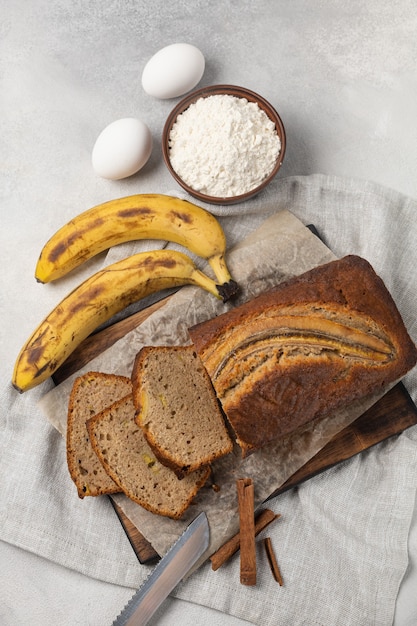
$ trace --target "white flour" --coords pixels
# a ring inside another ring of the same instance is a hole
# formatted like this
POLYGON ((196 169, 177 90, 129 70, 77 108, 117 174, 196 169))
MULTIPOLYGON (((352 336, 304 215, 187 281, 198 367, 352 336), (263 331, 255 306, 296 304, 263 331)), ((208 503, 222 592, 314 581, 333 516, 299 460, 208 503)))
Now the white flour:
POLYGON ((200 98, 179 116, 173 126, 169 137, 170 159, 173 168, 182 179, 196 191, 217 197, 229 197, 245 193, 257 187, 270 174, 274 167, 281 148, 281 143, 276 131, 274 123, 258 105, 243 98, 226 95, 215 95, 204 98, 200 98))

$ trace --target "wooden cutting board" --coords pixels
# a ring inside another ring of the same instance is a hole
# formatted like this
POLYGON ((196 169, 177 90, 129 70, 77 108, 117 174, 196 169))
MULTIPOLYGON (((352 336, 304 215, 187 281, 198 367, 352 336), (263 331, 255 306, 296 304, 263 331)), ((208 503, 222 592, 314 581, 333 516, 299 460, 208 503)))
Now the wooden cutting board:
MULTIPOLYGON (((335 436, 323 449, 286 481, 284 485, 270 496, 271 498, 295 486, 337 464, 401 432, 417 423, 417 409, 403 385, 399 383, 372 407, 350 425, 335 436)), ((74 373, 129 332, 141 324, 151 314, 165 304, 166 298, 150 306, 150 307, 104 329, 86 339, 67 360, 54 375, 54 382, 58 384, 74 373)), ((112 499, 110 498, 116 512, 140 562, 146 564, 160 557, 112 499)))

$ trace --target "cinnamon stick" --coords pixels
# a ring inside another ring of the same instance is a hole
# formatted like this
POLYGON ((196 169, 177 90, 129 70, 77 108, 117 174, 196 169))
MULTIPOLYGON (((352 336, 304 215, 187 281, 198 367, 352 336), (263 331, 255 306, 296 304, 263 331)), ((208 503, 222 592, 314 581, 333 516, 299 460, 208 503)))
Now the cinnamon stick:
MULTIPOLYGON (((214 553, 211 555, 210 560, 212 564, 212 570, 216 571, 219 568, 233 556, 240 548, 240 532, 238 532, 214 553)), ((255 537, 272 522, 280 517, 280 514, 275 514, 271 509, 264 509, 259 513, 255 519, 255 537)))
POLYGON ((280 586, 283 586, 283 580, 281 574, 275 555, 270 537, 268 537, 263 540, 266 553, 268 560, 274 579, 278 582, 280 586))
POLYGON ((252 586, 256 585, 256 557, 255 534, 254 511, 254 487, 252 479, 247 478, 237 480, 237 487, 239 511, 240 529, 240 581, 242 585, 252 586))

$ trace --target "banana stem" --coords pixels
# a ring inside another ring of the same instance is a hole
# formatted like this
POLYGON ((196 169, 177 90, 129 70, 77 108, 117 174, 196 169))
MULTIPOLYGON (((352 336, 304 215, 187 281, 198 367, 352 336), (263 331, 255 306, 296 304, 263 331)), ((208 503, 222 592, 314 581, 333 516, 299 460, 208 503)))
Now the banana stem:
POLYGON ((217 285, 218 291, 223 302, 226 302, 233 297, 238 293, 239 289, 237 282, 232 279, 229 281, 221 285, 217 285))
POLYGON ((193 282, 200 287, 207 291, 213 295, 218 299, 223 299, 219 287, 214 280, 209 277, 201 271, 197 269, 195 269, 192 275, 193 282))
POLYGON ((217 287, 220 296, 223 302, 227 302, 231 298, 236 295, 239 290, 237 282, 233 280, 227 267, 223 253, 218 255, 215 255, 209 258, 208 261, 219 283, 217 287))

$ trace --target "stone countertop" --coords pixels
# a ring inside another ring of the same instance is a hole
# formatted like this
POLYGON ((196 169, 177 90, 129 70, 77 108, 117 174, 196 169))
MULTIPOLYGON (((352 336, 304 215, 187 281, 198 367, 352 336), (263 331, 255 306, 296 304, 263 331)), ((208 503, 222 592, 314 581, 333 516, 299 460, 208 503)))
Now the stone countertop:
MULTIPOLYGON (((376 0, 314 3, 303 0, 288 3, 283 0, 192 2, 170 0, 91 2, 1 0, 0 59, 1 248, 2 378, 8 380, 14 358, 35 323, 30 311, 45 315, 62 295, 103 261, 98 259, 59 286, 45 290, 40 301, 32 273, 40 249, 51 233, 76 213, 108 199, 135 193, 169 193, 178 189, 163 163, 160 145, 163 123, 177 100, 158 101, 142 91, 141 74, 146 61, 163 46, 182 41, 196 45, 205 55, 206 67, 200 86, 221 83, 242 85, 265 96, 278 111, 287 131, 287 153, 277 179, 318 174, 350 178, 379 184, 417 200, 417 126, 415 122, 417 101, 417 16, 413 0, 385 3, 376 0), (91 150, 97 136, 107 124, 122 117, 138 117, 147 123, 154 137, 154 152, 145 167, 136 176, 117 182, 100 179, 91 168, 91 150)), ((0 621, 6 626, 18 624, 107 624, 130 597, 133 590, 89 577, 37 555, 16 533, 16 542, 0 542, 0 555, 7 568, 3 568, 0 589, 0 621)), ((244 619, 178 598, 169 598, 150 623, 189 626, 193 623, 230 626, 248 624, 244 619)), ((404 626, 417 622, 415 587, 417 583, 417 520, 412 523, 408 544, 410 564, 399 591, 394 624, 404 626)), ((43 520, 47 520, 52 488, 38 483, 34 474, 27 485, 29 507, 33 488, 44 496, 43 520)), ((224 225, 236 240, 240 232, 230 222, 237 217, 224 217, 224 225)), ((350 227, 360 232, 360 220, 350 227)), ((48 428, 39 417, 39 430, 48 428)))

